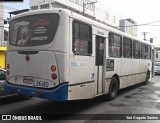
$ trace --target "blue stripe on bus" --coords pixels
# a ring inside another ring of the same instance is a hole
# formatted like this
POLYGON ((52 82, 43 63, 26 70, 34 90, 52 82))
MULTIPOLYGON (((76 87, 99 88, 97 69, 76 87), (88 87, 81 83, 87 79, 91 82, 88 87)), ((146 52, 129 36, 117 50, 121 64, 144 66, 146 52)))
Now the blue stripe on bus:
POLYGON ((7 82, 5 82, 4 85, 4 92, 8 92, 6 93, 10 92, 18 94, 27 95, 25 96, 37 97, 51 100, 58 101, 64 101, 68 100, 68 83, 65 83, 58 86, 58 87, 51 90, 43 89, 34 88, 21 86, 10 84, 7 82))

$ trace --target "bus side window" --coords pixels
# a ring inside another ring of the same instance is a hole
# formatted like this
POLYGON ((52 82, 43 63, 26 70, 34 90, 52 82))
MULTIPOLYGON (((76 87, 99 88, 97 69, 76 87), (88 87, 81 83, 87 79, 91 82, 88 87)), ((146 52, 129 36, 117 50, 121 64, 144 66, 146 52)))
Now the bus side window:
POLYGON ((151 46, 150 45, 146 45, 146 57, 147 59, 151 59, 151 46))
POLYGON ((141 57, 142 59, 146 59, 146 45, 143 43, 141 43, 141 57))
POLYGON ((122 55, 122 37, 118 35, 111 32, 109 34, 109 56, 112 57, 121 57, 122 55))
POLYGON ((132 39, 124 37, 123 38, 123 57, 126 58, 132 58, 132 39))
POLYGON ((75 55, 91 55, 92 53, 92 29, 90 25, 80 22, 76 20, 74 20, 73 23, 73 40, 72 45, 73 43, 72 50, 75 55))
POLYGON ((133 58, 138 59, 140 59, 140 42, 136 41, 137 40, 133 40, 133 58))

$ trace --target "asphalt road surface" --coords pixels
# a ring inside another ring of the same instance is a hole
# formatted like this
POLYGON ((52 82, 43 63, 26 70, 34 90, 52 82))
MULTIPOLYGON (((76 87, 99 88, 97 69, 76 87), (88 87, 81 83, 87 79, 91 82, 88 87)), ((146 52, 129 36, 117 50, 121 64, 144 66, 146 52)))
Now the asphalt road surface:
MULTIPOLYGON (((71 123, 69 122, 78 123, 92 123, 96 122, 100 123, 104 122, 111 123, 135 123, 133 122, 140 123, 160 123, 160 75, 158 77, 158 75, 153 78, 150 81, 148 85, 139 84, 128 88, 126 89, 121 90, 118 96, 115 100, 111 101, 106 100, 104 96, 93 99, 87 100, 74 101, 62 102, 55 102, 37 98, 32 98, 28 100, 21 100, 20 98, 16 97, 11 97, 0 99, 0 114, 19 115, 19 116, 24 115, 31 115, 29 114, 40 115, 45 114, 46 117, 48 115, 47 114, 52 117, 56 116, 52 114, 71 114, 69 115, 59 115, 60 119, 56 120, 44 121, 37 121, 38 123, 40 122, 55 123, 55 122, 62 123, 71 123), (148 114, 152 114, 151 120, 136 120, 139 118, 148 118, 148 114), (124 120, 119 120, 121 116, 125 117, 129 115, 132 119, 124 120), (111 119, 112 120, 107 120, 105 118, 107 117, 111 119), (159 120, 155 120, 158 115, 159 119, 159 120), (74 115, 77 114, 76 116, 74 115), (120 115, 123 114, 125 115, 120 115)), ((24 122, 26 123, 30 121, 23 121, 24 122)), ((2 121, 6 123, 9 121, 2 121)))

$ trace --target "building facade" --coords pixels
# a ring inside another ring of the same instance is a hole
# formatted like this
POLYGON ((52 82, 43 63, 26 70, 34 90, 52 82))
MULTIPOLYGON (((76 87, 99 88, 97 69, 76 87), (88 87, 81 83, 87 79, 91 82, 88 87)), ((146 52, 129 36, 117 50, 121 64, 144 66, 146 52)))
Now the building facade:
POLYGON ((133 20, 129 18, 128 19, 124 19, 120 20, 120 30, 131 35, 136 36, 137 36, 137 26, 133 26, 136 25, 138 25, 136 24, 138 23, 133 20))
POLYGON ((0 2, 0 45, 4 40, 4 9, 3 4, 4 3, 0 2))
POLYGON ((6 49, 6 44, 7 44, 5 40, 4 42, 4 9, 2 1, 0 4, 0 68, 5 68, 5 54, 7 47, 6 49))
POLYGON ((61 8, 65 8, 80 14, 93 18, 95 18, 103 23, 107 24, 116 28, 118 28, 119 24, 119 16, 114 13, 110 10, 106 8, 105 9, 100 6, 102 6, 98 1, 94 0, 30 0, 29 5, 30 10, 45 9, 61 8), (93 3, 94 4, 89 4, 89 3, 93 3))
POLYGON ((0 46, 0 68, 5 68, 5 59, 7 47, 5 46, 0 46))

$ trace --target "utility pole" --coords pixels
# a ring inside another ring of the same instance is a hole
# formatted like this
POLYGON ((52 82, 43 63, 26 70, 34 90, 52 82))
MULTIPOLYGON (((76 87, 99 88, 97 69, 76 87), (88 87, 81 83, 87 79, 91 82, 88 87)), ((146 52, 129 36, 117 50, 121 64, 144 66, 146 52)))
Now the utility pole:
POLYGON ((146 34, 150 32, 142 32, 142 34, 144 35, 144 39, 146 42, 146 34))
POLYGON ((91 5, 92 4, 97 3, 97 0, 94 2, 84 3, 83 1, 83 17, 85 13, 85 8, 86 10, 85 6, 89 4, 91 5))

